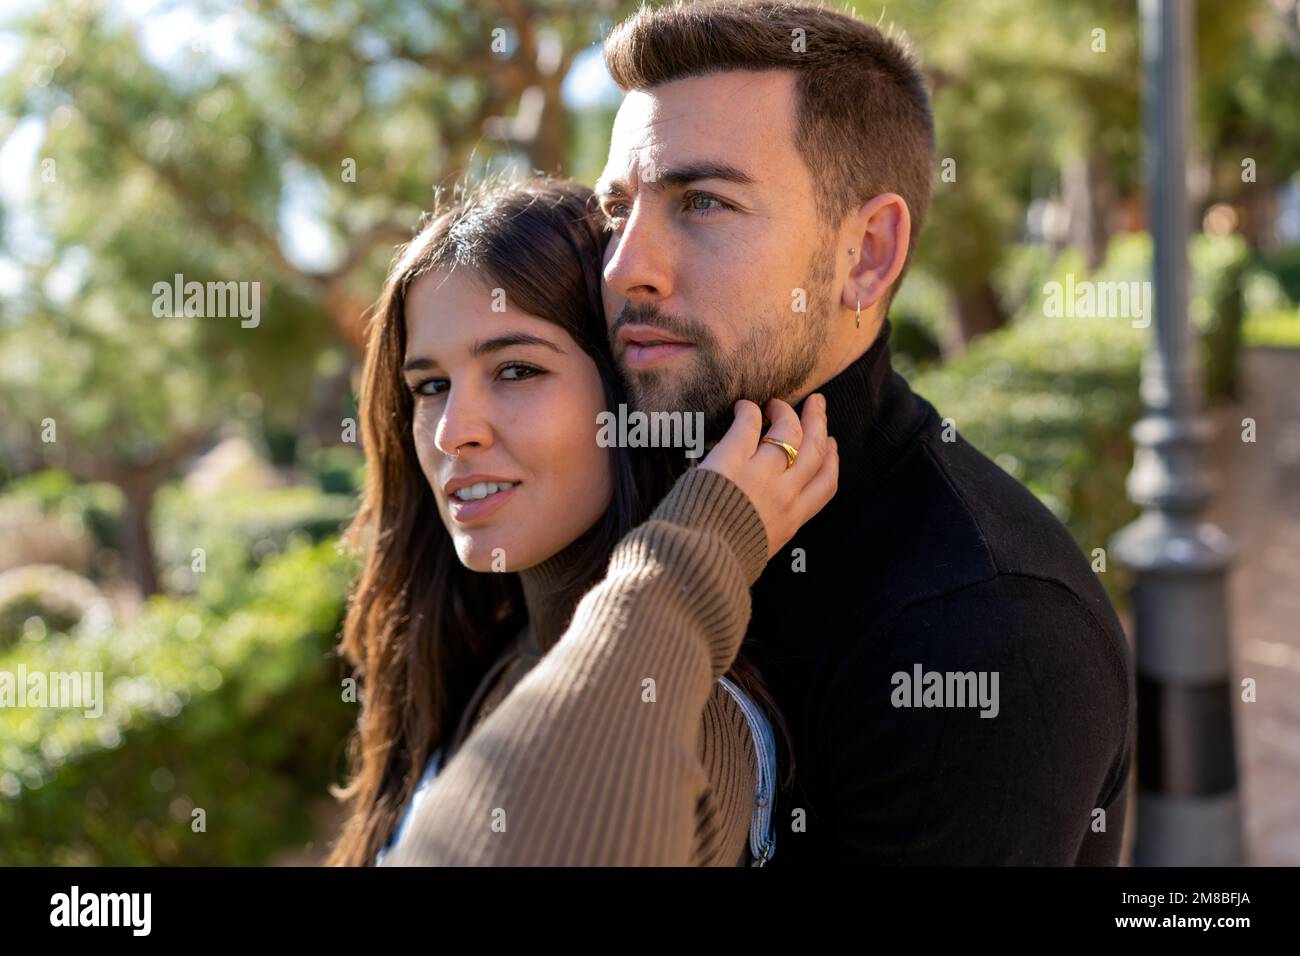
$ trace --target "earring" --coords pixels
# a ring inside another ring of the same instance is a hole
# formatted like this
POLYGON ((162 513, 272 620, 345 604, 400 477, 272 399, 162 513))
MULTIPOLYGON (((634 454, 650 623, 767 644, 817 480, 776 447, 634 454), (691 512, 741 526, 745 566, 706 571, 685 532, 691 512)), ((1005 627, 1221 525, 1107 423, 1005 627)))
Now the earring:
POLYGON ((849 252, 849 254, 854 254, 856 251, 856 247, 850 247, 849 252))
POLYGON ((857 304, 857 310, 855 316, 855 328, 860 328, 860 299, 858 299, 857 304))

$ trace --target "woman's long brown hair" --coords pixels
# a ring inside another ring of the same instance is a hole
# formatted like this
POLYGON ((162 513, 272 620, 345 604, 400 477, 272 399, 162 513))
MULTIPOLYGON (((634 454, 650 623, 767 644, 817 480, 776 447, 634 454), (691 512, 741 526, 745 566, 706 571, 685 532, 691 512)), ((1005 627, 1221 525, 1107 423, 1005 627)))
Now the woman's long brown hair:
MULTIPOLYGON (((484 673, 527 622, 518 574, 471 572, 460 563, 418 460, 412 435, 413 401, 400 372, 406 348, 405 300, 412 281, 433 270, 469 268, 523 311, 562 326, 597 365, 610 411, 628 399, 609 348, 601 295, 601 268, 607 239, 591 189, 566 181, 536 177, 514 184, 486 183, 462 193, 446 210, 433 212, 414 238, 399 249, 369 323, 360 402, 360 424, 367 468, 360 508, 344 538, 365 560, 349 601, 340 650, 352 666, 362 689, 359 719, 348 746, 353 776, 333 794, 346 802, 350 813, 328 861, 332 865, 369 865, 390 838, 430 756, 451 733, 484 673)), ((618 539, 646 518, 672 482, 672 467, 663 449, 611 448, 614 498, 562 587, 579 590, 601 574, 618 539)), ((742 652, 727 674, 765 709, 787 754, 786 781, 794 771, 788 730, 757 670, 742 652)))

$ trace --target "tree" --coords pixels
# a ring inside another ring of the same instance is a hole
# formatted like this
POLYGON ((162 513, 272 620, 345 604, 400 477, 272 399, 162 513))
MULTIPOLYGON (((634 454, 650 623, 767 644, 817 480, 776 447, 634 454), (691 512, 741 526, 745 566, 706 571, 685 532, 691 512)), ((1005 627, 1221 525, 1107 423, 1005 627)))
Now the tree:
POLYGON ((575 55, 594 41, 604 5, 505 0, 497 11, 462 2, 428 5, 390 0, 358 5, 266 2, 214 3, 193 10, 234 23, 238 43, 224 51, 200 31, 165 64, 141 50, 138 27, 97 3, 52 4, 10 22, 25 46, 17 67, 0 84, 0 115, 40 118, 47 132, 30 188, 43 233, 34 246, 7 250, 30 272, 26 293, 5 316, 0 386, 10 444, 31 463, 64 464, 80 476, 114 481, 127 499, 126 557, 132 576, 146 594, 157 588, 149 535, 149 510, 155 487, 252 399, 268 421, 292 424, 312 415, 303 412, 319 362, 343 349, 349 366, 362 350, 364 313, 378 292, 396 244, 407 239, 439 187, 522 150, 530 166, 561 169, 569 133, 558 90, 575 55), (158 316, 155 286, 181 280, 258 289, 262 314, 255 326, 228 315, 158 316), (285 208, 301 210, 304 190, 328 249, 313 262, 293 248, 285 208))

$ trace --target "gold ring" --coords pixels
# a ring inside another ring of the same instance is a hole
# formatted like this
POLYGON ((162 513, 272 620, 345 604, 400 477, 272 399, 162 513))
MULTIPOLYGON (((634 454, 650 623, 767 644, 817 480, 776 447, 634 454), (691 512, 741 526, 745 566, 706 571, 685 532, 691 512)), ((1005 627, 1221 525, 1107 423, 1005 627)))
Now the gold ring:
POLYGON ((787 457, 787 470, 794 465, 798 454, 798 450, 789 444, 779 440, 765 436, 761 438, 761 442, 775 445, 783 449, 787 457))

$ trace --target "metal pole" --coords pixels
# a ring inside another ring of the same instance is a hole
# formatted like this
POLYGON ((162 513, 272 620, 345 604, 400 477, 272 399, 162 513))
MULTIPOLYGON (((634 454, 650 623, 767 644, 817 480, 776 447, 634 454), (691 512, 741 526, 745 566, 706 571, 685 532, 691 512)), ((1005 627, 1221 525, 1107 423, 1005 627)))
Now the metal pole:
POLYGON ((1192 3, 1188 0, 1139 0, 1145 80, 1144 102, 1145 174, 1154 247, 1155 326, 1142 371, 1143 418, 1134 426, 1135 461, 1128 479, 1129 497, 1145 509, 1140 518, 1114 536, 1115 557, 1136 571, 1133 594, 1138 695, 1137 802, 1135 865, 1235 865, 1243 859, 1232 714, 1233 686, 1229 671, 1226 573, 1235 548, 1225 533, 1199 518, 1215 491, 1202 455, 1209 428, 1198 412, 1201 392, 1188 317, 1188 211, 1185 160, 1188 144, 1192 3))

